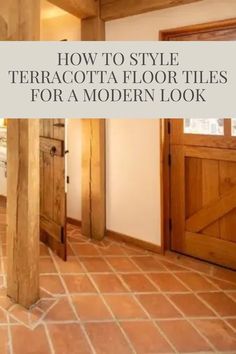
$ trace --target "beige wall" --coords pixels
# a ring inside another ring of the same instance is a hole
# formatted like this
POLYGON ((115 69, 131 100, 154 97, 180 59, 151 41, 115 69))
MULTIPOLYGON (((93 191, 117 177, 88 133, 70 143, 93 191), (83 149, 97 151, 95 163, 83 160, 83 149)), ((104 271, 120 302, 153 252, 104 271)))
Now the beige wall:
MULTIPOLYGON (((160 150, 159 121, 149 120, 134 121, 112 120, 107 123, 107 195, 107 228, 126 234, 160 245, 161 241, 160 214, 160 150)), ((229 18, 236 17, 236 0, 204 0, 191 4, 162 10, 112 21, 106 23, 106 40, 158 40, 159 30, 229 18)))
POLYGON ((69 14, 64 15, 47 19, 42 19, 41 22, 41 40, 44 41, 59 41, 63 39, 66 39, 72 41, 76 40, 80 40, 81 27, 80 26, 81 23, 79 19, 69 14))

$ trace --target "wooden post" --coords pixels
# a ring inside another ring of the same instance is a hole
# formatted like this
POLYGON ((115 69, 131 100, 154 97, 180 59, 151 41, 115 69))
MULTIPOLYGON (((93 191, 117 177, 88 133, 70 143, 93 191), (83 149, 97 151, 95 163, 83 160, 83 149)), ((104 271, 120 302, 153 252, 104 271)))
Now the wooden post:
MULTIPOLYGON (((39 119, 8 119, 8 137, 7 141, 8 155, 7 221, 8 225, 7 238, 7 293, 14 301, 27 308, 34 304, 39 298, 39 119)), ((10 40, 38 40, 40 32, 40 0, 9 0, 9 17, 8 36, 10 40)))
MULTIPOLYGON (((82 122, 82 202, 82 233, 89 237, 100 240, 105 236, 106 221, 105 184, 105 119, 84 119, 82 122)), ((81 40, 92 41, 105 40, 105 24, 100 17, 100 7, 98 1, 97 10, 97 16, 92 18, 82 20, 81 27, 81 40)))
POLYGON ((0 41, 3 41, 7 39, 7 25, 5 21, 1 15, 0 18, 0 41))
POLYGON ((7 138, 8 144, 8 177, 7 200, 7 222, 8 226, 7 237, 7 293, 14 301, 27 308, 28 308, 38 300, 39 296, 39 120, 35 119, 8 119, 8 134, 7 138))

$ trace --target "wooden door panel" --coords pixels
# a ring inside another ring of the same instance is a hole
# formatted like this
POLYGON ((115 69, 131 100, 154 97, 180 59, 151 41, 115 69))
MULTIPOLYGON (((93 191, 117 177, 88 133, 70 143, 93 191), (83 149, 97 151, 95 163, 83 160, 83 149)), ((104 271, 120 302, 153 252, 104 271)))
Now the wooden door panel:
POLYGON ((65 140, 65 134, 64 119, 47 119, 45 120, 41 120, 40 133, 40 203, 41 201, 40 211, 41 240, 45 243, 64 260, 66 259, 66 205, 65 182, 65 161, 64 152, 65 148, 64 144, 65 140))
MULTIPOLYGON (((203 207, 207 205, 215 200, 220 197, 219 196, 220 191, 219 188, 219 162, 215 160, 206 159, 202 159, 202 205, 203 207)), ((220 237, 220 223, 218 219, 217 221, 210 224, 205 228, 202 231, 202 233, 207 235, 216 237, 220 237)))
POLYGON ((213 148, 208 148, 187 146, 179 145, 171 145, 171 205, 172 227, 171 244, 173 250, 177 251, 201 258, 233 268, 235 267, 236 262, 233 258, 233 254, 232 250, 236 250, 236 159, 236 152, 232 150, 213 148), (229 250, 229 257, 226 251, 227 247, 229 250))
MULTIPOLYGON (((235 162, 225 161, 220 161, 219 165, 220 167, 220 179, 219 177, 220 185, 220 189, 222 194, 232 190, 232 188, 236 186, 236 164, 235 162)), ((236 209, 234 209, 228 213, 223 217, 222 217, 220 221, 221 237, 222 239, 234 242, 236 242, 236 209)), ((235 154, 236 156, 236 151, 235 154)))

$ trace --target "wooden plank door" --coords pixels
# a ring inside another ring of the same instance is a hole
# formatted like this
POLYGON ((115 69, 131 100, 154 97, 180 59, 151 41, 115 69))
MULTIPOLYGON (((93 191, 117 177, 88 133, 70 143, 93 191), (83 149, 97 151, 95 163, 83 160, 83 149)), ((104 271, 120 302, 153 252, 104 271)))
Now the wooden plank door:
POLYGON ((206 260, 221 265, 236 269, 236 119, 208 119, 171 119, 170 139, 171 165, 171 218, 172 222, 171 245, 172 250, 206 260))
POLYGON ((41 241, 48 245, 53 251, 63 259, 66 260, 67 249, 66 236, 66 202, 65 179, 65 119, 42 119, 40 122, 40 227, 41 241))

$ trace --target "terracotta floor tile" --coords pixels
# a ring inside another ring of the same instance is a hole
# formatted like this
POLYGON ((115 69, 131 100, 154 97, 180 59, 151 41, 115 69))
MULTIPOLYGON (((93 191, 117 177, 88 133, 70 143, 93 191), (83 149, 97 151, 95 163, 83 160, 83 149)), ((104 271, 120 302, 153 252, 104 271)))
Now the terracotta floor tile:
POLYGON ((236 332, 236 318, 234 319, 228 319, 227 322, 228 323, 235 329, 236 332))
POLYGON ((86 321, 97 320, 109 320, 113 317, 112 316, 102 300, 98 295, 73 295, 72 297, 72 301, 74 305, 78 315, 81 320, 86 321))
POLYGON ((10 352, 9 348, 8 335, 8 331, 7 327, 4 326, 0 326, 0 353, 3 354, 9 354, 10 352))
POLYGON ((142 295, 137 295, 137 298, 142 305, 146 310, 152 318, 173 318, 182 317, 182 316, 178 310, 161 294, 144 294, 142 295))
POLYGON ((139 256, 137 257, 132 257, 132 260, 144 271, 166 271, 166 268, 152 256, 139 256))
POLYGON ((38 326, 35 330, 31 330, 24 326, 17 325, 11 327, 12 341, 14 354, 51 354, 51 352, 45 330, 43 326, 38 326))
POLYGON ((101 257, 95 257, 91 259, 89 258, 82 258, 81 256, 80 260, 81 262, 85 267, 85 269, 89 272, 93 273, 112 272, 112 270, 108 263, 101 257))
POLYGON ((59 277, 60 276, 54 275, 41 275, 40 278, 40 286, 46 290, 53 294, 64 294, 65 292, 65 290, 63 286, 59 277))
POLYGON ((45 244, 41 243, 40 244, 40 256, 50 256, 50 254, 48 248, 45 244))
POLYGON ((56 354, 88 354, 92 352, 89 345, 87 340, 79 324, 72 323, 70 324, 54 324, 48 325, 48 329, 50 337, 52 341, 55 353, 56 354))
POLYGON ((217 286, 221 289, 224 290, 236 290, 236 283, 234 283, 218 279, 210 277, 208 279, 215 284, 216 288, 217 286))
POLYGON ((159 289, 164 292, 188 292, 189 290, 177 279, 171 274, 169 273, 150 273, 152 274, 148 274, 148 275, 153 282, 157 285, 158 289, 159 289))
POLYGON ((67 288, 70 293, 96 293, 97 291, 87 275, 85 274, 78 274, 72 275, 66 274, 68 275, 63 275, 63 278, 65 282, 67 288))
POLYGON ((209 339, 210 342, 214 345, 217 350, 222 351, 235 351, 236 353, 236 332, 235 332, 226 324, 222 321, 217 319, 215 320, 194 320, 193 322, 197 327, 200 332, 209 339))
POLYGON ((173 262, 180 266, 186 267, 192 270, 206 274, 211 274, 212 269, 212 265, 206 262, 199 260, 183 255, 169 251, 165 252, 166 260, 172 261, 173 262))
POLYGON ((94 245, 90 243, 84 244, 71 243, 72 250, 74 251, 76 255, 81 256, 98 256, 99 254, 98 250, 94 245))
POLYGON ((135 256, 139 255, 143 256, 147 254, 147 251, 141 248, 133 246, 134 245, 128 244, 123 244, 122 247, 125 253, 126 254, 130 256, 135 256))
POLYGON ((6 323, 7 323, 7 319, 6 312, 2 309, 0 307, 0 322, 1 324, 6 323))
POLYGON ((99 247, 99 252, 104 256, 110 256, 121 255, 125 255, 125 253, 122 247, 118 244, 112 244, 107 247, 99 247))
POLYGON ((215 314, 202 302, 193 294, 170 294, 172 295, 168 295, 168 296, 175 304, 179 309, 181 311, 187 316, 192 317, 204 317, 215 316, 215 314))
POLYGON ((113 268, 118 272, 139 272, 139 270, 137 266, 127 257, 107 257, 106 259, 113 268))
POLYGON ((114 274, 93 274, 92 277, 97 286, 102 293, 119 293, 128 292, 128 290, 122 283, 118 276, 114 274))
POLYGON ((58 267, 61 274, 76 273, 84 273, 84 270, 81 264, 76 257, 70 256, 69 255, 66 262, 62 260, 58 257, 55 257, 55 261, 56 261, 58 267))
POLYGON ((139 304, 136 300, 132 295, 105 295, 104 298, 107 304, 108 304, 114 315, 116 319, 143 319, 147 318, 147 316, 144 312, 139 304))
POLYGON ((96 354, 128 354, 133 353, 128 343, 118 325, 114 323, 91 323, 85 325, 86 330, 90 339, 95 350, 96 354))
POLYGON ((44 258, 40 258, 39 269, 41 274, 46 273, 57 273, 56 269, 52 260, 50 257, 42 257, 44 258))
POLYGON ((236 316, 236 302, 234 301, 223 293, 222 292, 219 292, 215 293, 202 293, 198 295, 207 302, 219 315, 224 316, 236 316))
POLYGON ((144 322, 140 321, 138 322, 122 322, 121 325, 124 330, 128 336, 131 342, 137 353, 143 354, 146 353, 172 353, 173 351, 169 344, 161 334, 157 328, 152 322, 146 321, 144 322))
POLYGON ((194 327, 184 320, 175 320, 171 321, 159 321, 158 324, 161 329, 165 334, 170 341, 175 347, 179 353, 202 352, 211 351, 212 349, 206 341, 200 335, 194 328, 194 327))
POLYGON ((70 243, 68 243, 67 246, 67 256, 75 256, 76 254, 73 250, 70 243))
POLYGON ((167 260, 160 260, 160 263, 164 265, 167 269, 174 272, 181 271, 185 271, 185 268, 180 266, 175 263, 166 261, 167 260))
POLYGON ((236 301, 236 292, 231 292, 231 291, 227 293, 228 295, 236 301))
POLYGON ((125 282, 128 286, 131 291, 136 292, 150 292, 157 291, 157 290, 154 286, 148 279, 145 275, 136 273, 138 274, 122 274, 122 277, 125 282))
POLYGON ((207 280, 201 275, 197 273, 191 272, 180 272, 175 275, 184 283, 184 284, 192 290, 195 291, 204 291, 217 290, 217 288, 211 283, 207 280))
POLYGON ((211 275, 214 277, 218 278, 222 280, 231 282, 236 283, 236 272, 231 270, 226 269, 222 267, 220 267, 214 266, 213 268, 212 266, 212 271, 211 275))
POLYGON ((74 321, 77 319, 75 314, 74 313, 70 303, 69 302, 67 298, 60 298, 54 306, 52 306, 45 317, 45 321, 74 321))

